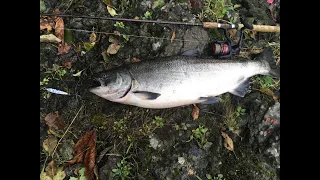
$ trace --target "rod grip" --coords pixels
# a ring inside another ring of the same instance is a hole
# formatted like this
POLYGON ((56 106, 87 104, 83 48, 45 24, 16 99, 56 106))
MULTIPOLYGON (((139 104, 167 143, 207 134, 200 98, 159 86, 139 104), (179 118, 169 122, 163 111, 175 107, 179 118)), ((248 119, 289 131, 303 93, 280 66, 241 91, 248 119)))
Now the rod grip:
MULTIPOLYGON (((280 26, 276 26, 262 25, 253 25, 253 29, 252 30, 259 32, 280 32, 280 26)), ((220 23, 212 22, 204 22, 203 25, 204 28, 219 28, 219 24, 221 25, 220 23)), ((238 29, 241 29, 244 25, 242 24, 238 24, 238 29)))

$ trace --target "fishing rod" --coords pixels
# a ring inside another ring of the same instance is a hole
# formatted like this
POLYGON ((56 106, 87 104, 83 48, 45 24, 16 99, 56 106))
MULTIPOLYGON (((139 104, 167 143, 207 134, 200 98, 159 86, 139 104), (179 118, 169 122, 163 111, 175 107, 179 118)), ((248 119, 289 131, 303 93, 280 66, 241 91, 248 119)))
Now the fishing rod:
MULTIPOLYGON (((245 24, 239 23, 241 24, 228 24, 213 22, 194 23, 188 22, 178 22, 172 21, 152 20, 131 19, 127 18, 107 17, 101 17, 103 16, 97 17, 93 16, 77 15, 62 14, 44 13, 40 13, 40 16, 51 16, 64 17, 79 18, 94 19, 107 20, 116 21, 135 22, 148 23, 165 24, 182 25, 197 26, 201 26, 205 28, 212 28, 212 29, 216 28, 231 29, 235 29, 239 30, 244 27, 245 27, 245 24)), ((253 26, 251 30, 259 32, 280 32, 280 26, 259 25, 251 25, 253 26)))

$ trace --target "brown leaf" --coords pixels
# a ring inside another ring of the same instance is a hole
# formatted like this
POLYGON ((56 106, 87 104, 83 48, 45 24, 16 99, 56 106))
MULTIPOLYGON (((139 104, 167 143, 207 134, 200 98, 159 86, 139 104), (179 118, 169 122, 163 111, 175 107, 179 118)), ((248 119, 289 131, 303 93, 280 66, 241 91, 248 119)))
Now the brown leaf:
POLYGON ((61 17, 57 17, 59 18, 56 18, 55 31, 55 33, 56 37, 57 37, 62 40, 62 44, 64 44, 64 22, 62 18, 61 17))
POLYGON ((48 138, 43 141, 43 149, 49 153, 50 156, 54 150, 54 149, 56 146, 58 141, 57 138, 53 135, 48 135, 48 138))
POLYGON ((173 32, 172 35, 171 39, 170 39, 171 41, 172 43, 175 38, 175 32, 173 32))
POLYGON ((62 66, 67 67, 65 68, 71 69, 72 68, 72 64, 70 59, 69 58, 65 60, 62 64, 62 66))
POLYGON ((111 0, 103 0, 104 4, 108 5, 106 6, 111 6, 111 0))
POLYGON ((66 126, 64 121, 62 117, 60 116, 58 112, 54 112, 56 113, 50 113, 46 115, 45 120, 46 123, 50 129, 61 130, 63 130, 65 127, 66 126))
POLYGON ((64 43, 59 45, 58 50, 57 56, 58 55, 62 55, 60 54, 68 53, 71 47, 72 46, 67 45, 64 41, 64 43))
POLYGON ((51 31, 53 26, 54 26, 54 23, 49 21, 48 19, 40 19, 40 30, 48 29, 47 30, 49 33, 51 31))
POLYGON ((197 104, 193 104, 194 107, 193 108, 192 114, 193 120, 194 120, 198 119, 199 115, 199 108, 195 105, 197 104))
POLYGON ((95 42, 96 40, 96 34, 93 32, 92 32, 89 39, 90 42, 95 42))
POLYGON ((75 155, 73 159, 69 161, 69 164, 72 164, 82 162, 86 168, 85 173, 87 180, 94 180, 94 167, 95 163, 96 143, 96 132, 93 130, 91 130, 81 137, 75 145, 73 149, 74 149, 74 151, 75 155))
POLYGON ((229 134, 224 133, 226 132, 221 131, 221 133, 225 140, 224 145, 225 148, 231 151, 234 151, 233 141, 232 140, 228 135, 229 134))
POLYGON ((139 59, 134 57, 134 58, 131 59, 131 62, 136 63, 134 62, 139 62, 141 60, 139 59))

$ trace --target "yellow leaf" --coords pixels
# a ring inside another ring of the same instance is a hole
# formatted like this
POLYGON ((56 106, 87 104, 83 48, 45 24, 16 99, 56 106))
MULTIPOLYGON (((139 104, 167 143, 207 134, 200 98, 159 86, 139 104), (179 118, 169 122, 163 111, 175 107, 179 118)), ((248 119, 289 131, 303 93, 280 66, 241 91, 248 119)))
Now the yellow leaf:
POLYGON ((113 16, 118 15, 114 9, 108 6, 107 5, 107 9, 110 15, 113 16))
POLYGON ((53 178, 53 180, 62 180, 66 177, 66 173, 64 171, 62 167, 61 167, 57 169, 57 173, 56 174, 53 178))
POLYGON ((75 74, 72 75, 75 77, 79 77, 81 74, 83 70, 84 72, 84 69, 80 71, 75 74))
POLYGON ((89 39, 90 42, 95 42, 96 40, 96 34, 93 32, 92 32, 89 39))
POLYGON ((44 172, 41 172, 40 176, 40 180, 52 180, 52 178, 51 177, 47 175, 47 173, 43 171, 44 172))
POLYGON ((51 154, 52 153, 54 149, 57 144, 58 141, 56 137, 52 135, 49 135, 47 139, 43 141, 43 149, 49 153, 50 156, 51 154))

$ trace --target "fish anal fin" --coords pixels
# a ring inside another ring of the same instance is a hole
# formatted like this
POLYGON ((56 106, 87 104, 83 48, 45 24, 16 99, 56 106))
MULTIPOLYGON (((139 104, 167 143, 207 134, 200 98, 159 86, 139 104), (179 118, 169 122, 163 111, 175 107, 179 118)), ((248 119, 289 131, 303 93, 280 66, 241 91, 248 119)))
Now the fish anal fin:
POLYGON ((208 96, 210 97, 200 97, 199 100, 202 101, 198 103, 200 104, 213 104, 221 101, 221 98, 212 96, 208 96))
POLYGON ((249 86, 249 81, 250 83, 249 79, 246 79, 240 83, 236 88, 228 92, 230 93, 237 96, 244 97, 249 86))

